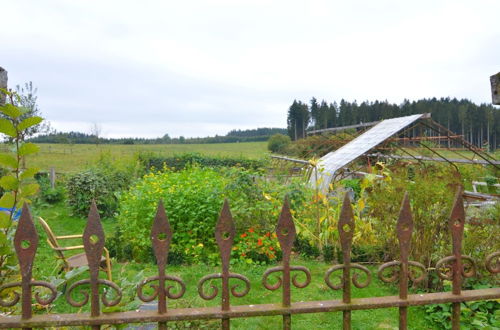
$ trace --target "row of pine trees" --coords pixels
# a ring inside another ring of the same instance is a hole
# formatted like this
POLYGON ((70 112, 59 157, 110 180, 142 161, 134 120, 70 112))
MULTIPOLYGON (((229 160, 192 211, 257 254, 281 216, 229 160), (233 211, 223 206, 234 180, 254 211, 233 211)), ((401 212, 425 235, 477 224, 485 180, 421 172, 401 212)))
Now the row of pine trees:
POLYGON ((294 100, 288 111, 287 126, 289 136, 294 140, 304 138, 309 130, 346 126, 421 113, 431 113, 432 119, 454 132, 463 136, 468 142, 480 147, 486 147, 493 151, 500 147, 500 110, 489 104, 482 104, 478 105, 466 99, 435 98, 412 101, 406 100, 400 104, 393 104, 386 101, 379 101, 371 102, 365 101, 359 104, 355 101, 349 102, 342 99, 339 104, 338 102, 328 103, 324 100, 320 102, 314 96, 308 104, 301 101, 294 100))

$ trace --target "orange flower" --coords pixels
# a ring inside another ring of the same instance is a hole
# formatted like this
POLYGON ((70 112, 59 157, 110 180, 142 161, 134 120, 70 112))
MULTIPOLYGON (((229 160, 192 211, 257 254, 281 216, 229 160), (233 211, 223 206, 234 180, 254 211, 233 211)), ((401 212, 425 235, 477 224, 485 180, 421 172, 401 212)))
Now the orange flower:
POLYGON ((248 231, 251 233, 254 233, 254 229, 252 228, 251 227, 248 231))
POLYGON ((241 256, 244 257, 246 256, 246 253, 242 253, 241 256))
POLYGON ((260 246, 264 243, 262 243, 262 239, 259 238, 257 244, 259 246, 260 246))
POLYGON ((275 249, 271 246, 269 249, 269 250, 273 251, 275 249))
POLYGON ((242 238, 243 238, 247 236, 247 235, 248 234, 244 233, 239 236, 242 238))
POLYGON ((270 232, 268 232, 264 235, 267 237, 270 237, 270 232))

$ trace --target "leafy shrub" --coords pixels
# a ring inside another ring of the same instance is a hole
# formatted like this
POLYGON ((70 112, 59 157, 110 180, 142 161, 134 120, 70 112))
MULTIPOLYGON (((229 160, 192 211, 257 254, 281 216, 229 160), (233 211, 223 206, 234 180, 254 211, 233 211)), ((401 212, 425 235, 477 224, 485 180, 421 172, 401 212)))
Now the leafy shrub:
POLYGON ((361 187, 360 184, 361 180, 359 179, 345 179, 341 181, 341 182, 345 188, 350 188, 353 190, 356 199, 360 198, 361 191, 361 187))
POLYGON ((50 204, 54 204, 59 202, 63 200, 65 196, 65 190, 63 185, 57 185, 53 188, 51 187, 49 178, 45 175, 41 175, 36 178, 40 186, 40 196, 43 201, 50 204))
POLYGON ((134 260, 149 260, 151 243, 149 239, 152 221, 154 217, 159 200, 163 199, 168 218, 174 232, 171 250, 190 256, 196 261, 205 260, 216 251, 215 239, 213 235, 215 226, 223 200, 223 191, 227 182, 224 176, 212 169, 196 167, 192 167, 182 171, 174 172, 170 170, 148 174, 126 193, 123 194, 120 200, 120 209, 117 226, 121 229, 122 243, 131 246, 131 254, 134 260))
POLYGON ((0 201, 0 207, 10 211, 0 213, 0 284, 4 283, 7 279, 12 280, 11 276, 16 277, 18 261, 15 255, 12 240, 16 227, 16 222, 13 221, 24 204, 31 204, 32 198, 39 190, 39 185, 32 179, 39 169, 35 168, 22 169, 21 165, 26 156, 36 154, 40 148, 31 142, 25 142, 25 138, 34 127, 42 122, 43 118, 34 115, 25 108, 15 104, 21 103, 22 96, 0 88, 0 93, 5 94, 10 102, 0 107, 0 138, 7 140, 8 151, 0 153, 0 165, 6 169, 1 171, 0 186, 2 190, 0 201))
POLYGON ((450 246, 448 227, 448 220, 455 192, 460 183, 454 170, 449 166, 437 164, 413 167, 414 181, 408 180, 408 166, 396 166, 391 170, 385 168, 385 179, 375 181, 368 196, 369 216, 375 219, 375 228, 378 233, 385 233, 386 237, 383 248, 386 252, 386 259, 392 259, 397 258, 399 252, 395 230, 400 207, 405 191, 408 191, 411 202, 414 226, 412 238, 412 258, 430 267, 432 262, 439 256, 447 255, 450 246))
POLYGON ((197 153, 186 153, 167 157, 156 156, 149 154, 141 154, 138 156, 140 161, 147 170, 154 169, 162 169, 165 167, 171 170, 181 170, 194 164, 204 167, 239 167, 256 170, 266 165, 265 161, 261 160, 250 159, 242 157, 216 157, 204 155, 197 153))
POLYGON ((109 171, 97 168, 92 168, 74 175, 70 177, 67 183, 68 199, 68 203, 74 212, 81 215, 87 215, 91 201, 94 199, 100 214, 105 217, 113 216, 118 206, 118 193, 129 185, 130 177, 125 173, 117 170, 109 171))
MULTIPOLYGON (((477 301, 461 303, 460 329, 496 329, 500 328, 500 301, 490 300, 488 301, 477 301)), ((425 318, 429 321, 443 329, 451 329, 451 324, 452 304, 436 304, 434 305, 429 305, 425 307, 426 314, 425 318)), ((472 289, 482 289, 490 287, 490 286, 484 284, 476 283, 469 288, 472 289)), ((449 285, 444 289, 449 291, 451 289, 449 285)))
POLYGON ((278 153, 283 152, 286 148, 291 142, 290 136, 281 134, 278 133, 270 137, 268 141, 268 145, 267 147, 271 152, 278 153))
MULTIPOLYGON (((294 243, 294 250, 299 253, 300 253, 301 256, 308 258, 312 258, 314 259, 320 256, 320 252, 318 248, 310 243, 309 240, 305 239, 300 235, 298 235, 294 243)), ((326 261, 330 261, 333 259, 328 259, 330 260, 324 260, 326 261)), ((332 250, 332 254, 333 256, 333 252, 332 250)))
MULTIPOLYGON (((500 251, 500 240, 497 238, 500 237, 500 203, 497 203, 491 206, 478 208, 474 207, 468 207, 466 210, 466 222, 464 227, 463 248, 463 253, 470 256, 475 260, 485 260, 486 256, 495 251, 500 251)), ((476 265, 480 271, 485 272, 484 263, 480 262, 476 264, 476 265)))
POLYGON ((120 197, 120 213, 118 219, 120 234, 117 245, 130 246, 132 258, 136 260, 151 260, 151 243, 149 238, 152 222, 159 200, 163 199, 168 218, 174 232, 169 260, 175 257, 175 262, 191 263, 204 262, 212 264, 220 261, 214 235, 214 230, 224 198, 228 198, 237 232, 235 244, 242 251, 249 251, 250 247, 256 247, 256 253, 245 253, 245 256, 235 255, 240 260, 246 262, 271 262, 280 256, 278 251, 273 258, 268 248, 278 249, 278 245, 268 245, 268 233, 274 231, 285 195, 288 193, 292 207, 298 207, 302 204, 300 188, 294 184, 288 187, 276 182, 272 182, 259 178, 258 173, 240 168, 216 169, 193 166, 177 172, 164 167, 163 171, 149 173, 126 193, 120 197), (246 240, 240 236, 252 227, 256 236, 250 235, 246 240), (260 238, 264 246, 258 245, 260 238))
POLYGON ((352 139, 352 135, 356 132, 345 131, 335 134, 315 135, 309 136, 303 139, 299 139, 290 144, 286 149, 284 153, 293 156, 301 158, 309 159, 314 157, 318 158, 332 151, 337 149, 352 139))

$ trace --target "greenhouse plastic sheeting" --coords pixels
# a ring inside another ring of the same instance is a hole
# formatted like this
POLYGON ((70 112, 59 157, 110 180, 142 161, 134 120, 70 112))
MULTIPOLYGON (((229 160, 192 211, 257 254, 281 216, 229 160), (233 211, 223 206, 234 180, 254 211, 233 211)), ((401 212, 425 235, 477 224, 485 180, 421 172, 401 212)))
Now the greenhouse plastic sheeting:
POLYGON ((318 163, 318 170, 317 177, 313 174, 310 179, 310 183, 314 188, 318 183, 318 188, 322 193, 326 194, 330 184, 336 172, 381 143, 420 118, 426 114, 413 115, 384 120, 356 138, 340 148, 323 156, 318 163))

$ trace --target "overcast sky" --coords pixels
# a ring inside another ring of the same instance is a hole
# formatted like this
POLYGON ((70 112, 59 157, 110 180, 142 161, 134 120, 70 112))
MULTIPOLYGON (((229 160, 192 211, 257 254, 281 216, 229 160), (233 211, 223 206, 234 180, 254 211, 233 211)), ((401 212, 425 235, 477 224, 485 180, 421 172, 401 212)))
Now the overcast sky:
POLYGON ((38 87, 39 103, 42 113, 56 130, 89 132, 92 123, 99 123, 105 137, 182 135, 187 137, 224 134, 233 128, 286 127, 286 111, 294 99, 308 101, 312 96, 332 102, 342 99, 362 101, 379 99, 399 103, 406 98, 412 100, 427 97, 447 97, 468 98, 475 102, 491 102, 489 76, 500 71, 500 0, 432 1, 373 0, 359 1, 261 1, 257 0, 179 1, 0 0, 0 65, 9 71, 9 86, 31 81, 38 87))

